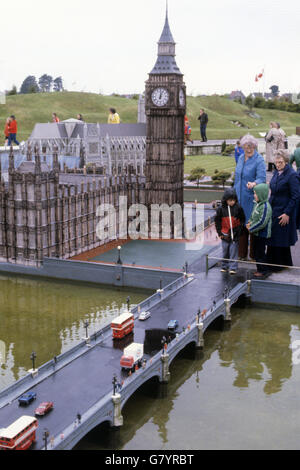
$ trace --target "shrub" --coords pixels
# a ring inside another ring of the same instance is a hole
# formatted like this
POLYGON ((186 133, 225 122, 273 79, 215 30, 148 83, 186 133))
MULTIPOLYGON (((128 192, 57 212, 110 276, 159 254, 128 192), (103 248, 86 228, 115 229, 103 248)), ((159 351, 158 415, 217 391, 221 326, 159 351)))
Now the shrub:
POLYGON ((224 151, 223 150, 222 155, 227 156, 231 156, 235 149, 235 146, 231 144, 232 145, 226 145, 226 147, 224 151))
POLYGON ((220 185, 218 184, 222 184, 223 188, 224 188, 226 181, 230 178, 231 174, 231 173, 224 171, 219 171, 219 172, 214 174, 212 177, 213 184, 220 185))
POLYGON ((196 181, 197 186, 199 186, 200 179, 205 175, 206 171, 205 169, 200 167, 195 167, 197 168, 193 168, 189 177, 188 178, 189 181, 196 181))

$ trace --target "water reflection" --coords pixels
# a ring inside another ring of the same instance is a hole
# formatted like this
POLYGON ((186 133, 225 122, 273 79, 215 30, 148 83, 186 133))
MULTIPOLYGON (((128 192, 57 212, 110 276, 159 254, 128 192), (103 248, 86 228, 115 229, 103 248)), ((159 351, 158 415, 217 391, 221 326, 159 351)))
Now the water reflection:
POLYGON ((247 320, 242 322, 242 328, 240 325, 233 328, 227 334, 222 336, 218 350, 221 361, 221 366, 226 367, 232 365, 237 373, 233 385, 240 388, 248 388, 250 380, 264 381, 264 386, 263 391, 267 394, 277 393, 282 389, 282 385, 291 377, 292 371, 292 351, 290 347, 291 337, 290 339, 291 326, 288 322, 282 321, 280 312, 275 312, 270 310, 266 310, 263 315, 258 311, 251 309, 251 314, 247 315, 247 320))
POLYGON ((148 296, 150 292, 135 291, 129 292, 112 288, 83 286, 78 284, 35 280, 16 277, 0 277, 0 333, 1 355, 5 356, 0 361, 0 389, 6 386, 23 376, 31 366, 30 355, 33 350, 37 353, 37 365, 40 365, 79 342, 85 334, 84 321, 88 320, 89 324, 88 330, 91 335, 105 324, 109 323, 110 319, 118 314, 122 306, 125 307, 127 295, 130 295, 131 304, 136 304, 148 296))

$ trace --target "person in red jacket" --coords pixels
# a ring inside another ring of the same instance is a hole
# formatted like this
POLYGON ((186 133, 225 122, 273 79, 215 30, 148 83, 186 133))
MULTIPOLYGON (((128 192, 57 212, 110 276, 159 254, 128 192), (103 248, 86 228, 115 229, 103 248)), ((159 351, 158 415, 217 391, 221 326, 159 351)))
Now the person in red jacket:
POLYGON ((12 143, 13 142, 17 145, 19 145, 19 143, 16 138, 17 130, 17 122, 14 115, 10 116, 9 135, 8 143, 9 147, 12 143))
POLYGON ((5 129, 4 127, 5 142, 5 146, 8 145, 9 138, 10 132, 10 118, 7 118, 6 120, 5 129))
POLYGON ((239 204, 237 194, 233 188, 226 189, 222 198, 221 205, 216 211, 215 220, 215 227, 219 237, 222 242, 223 257, 221 271, 224 273, 229 271, 230 274, 236 274, 238 265, 237 261, 238 257, 238 252, 239 240, 245 221, 245 215, 243 209, 239 204))
POLYGON ((189 121, 187 115, 185 115, 184 120, 184 145, 186 145, 188 140, 189 141, 192 143, 193 143, 193 140, 191 138, 191 126, 189 125, 189 121))
POLYGON ((61 121, 60 120, 55 112, 54 114, 53 112, 52 117, 53 118, 52 121, 53 123, 57 123, 61 121))

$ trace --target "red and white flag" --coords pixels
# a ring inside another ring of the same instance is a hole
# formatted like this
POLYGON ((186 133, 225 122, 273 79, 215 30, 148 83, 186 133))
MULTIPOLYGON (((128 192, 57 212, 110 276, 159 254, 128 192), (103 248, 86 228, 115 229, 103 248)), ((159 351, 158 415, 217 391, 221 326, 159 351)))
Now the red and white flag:
POLYGON ((264 70, 261 70, 263 71, 255 76, 255 80, 256 82, 263 77, 264 70))

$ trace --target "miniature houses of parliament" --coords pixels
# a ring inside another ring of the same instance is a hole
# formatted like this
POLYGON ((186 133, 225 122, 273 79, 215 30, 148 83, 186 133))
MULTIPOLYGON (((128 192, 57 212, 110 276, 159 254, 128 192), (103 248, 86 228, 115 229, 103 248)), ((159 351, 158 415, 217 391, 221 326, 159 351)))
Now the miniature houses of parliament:
POLYGON ((126 196, 128 207, 133 204, 154 204, 183 205, 184 122, 186 93, 182 75, 175 61, 175 43, 170 30, 167 13, 165 23, 158 45, 158 58, 146 82, 145 97, 146 127, 146 157, 145 176, 131 174, 130 167, 125 165, 122 174, 103 174, 67 173, 60 171, 57 148, 53 150, 52 164, 48 165, 37 149, 27 148, 26 160, 15 169, 13 149, 10 149, 8 175, 8 179, 5 183, 1 173, 0 192, 0 262, 37 266, 41 265, 45 256, 66 259, 97 247, 110 241, 109 229, 107 238, 100 240, 97 236, 96 226, 99 220, 97 209, 101 204, 113 204, 118 218, 119 196, 126 196))

